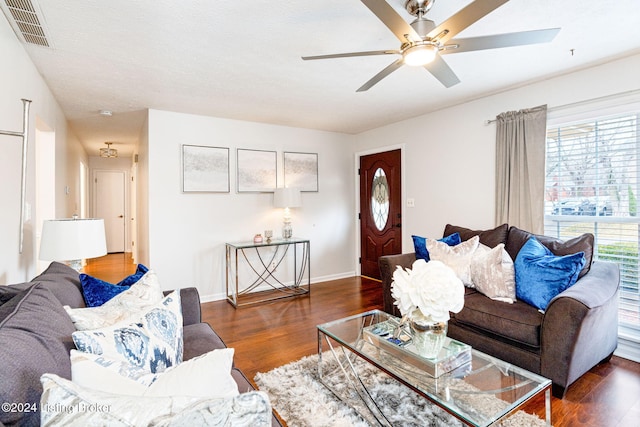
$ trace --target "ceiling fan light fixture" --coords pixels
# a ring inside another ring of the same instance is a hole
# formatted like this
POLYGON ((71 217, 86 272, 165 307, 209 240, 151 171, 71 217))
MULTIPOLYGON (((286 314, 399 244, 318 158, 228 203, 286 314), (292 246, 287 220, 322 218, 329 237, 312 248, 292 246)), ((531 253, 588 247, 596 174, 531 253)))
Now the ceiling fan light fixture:
POLYGON ((116 158, 118 157, 118 153, 117 149, 114 149, 110 147, 113 144, 109 142, 104 142, 107 146, 107 148, 100 148, 100 157, 105 158, 116 158))
POLYGON ((438 49, 435 45, 431 44, 418 44, 410 47, 403 51, 403 59, 405 64, 409 66, 423 66, 433 61, 438 51, 438 49))

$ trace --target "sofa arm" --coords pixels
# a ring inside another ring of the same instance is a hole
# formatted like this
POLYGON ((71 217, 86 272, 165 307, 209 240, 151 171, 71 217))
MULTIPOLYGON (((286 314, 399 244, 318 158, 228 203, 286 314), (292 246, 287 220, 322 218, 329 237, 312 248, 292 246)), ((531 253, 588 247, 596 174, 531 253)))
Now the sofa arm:
MULTIPOLYGON (((187 288, 181 288, 180 291, 182 311, 183 321, 183 325, 187 325, 196 324, 201 322, 201 309, 198 289, 194 287, 189 287, 187 288)), ((173 291, 172 290, 162 292, 166 295, 173 291)))
POLYGON ((551 379, 555 385, 565 388, 594 366, 611 355, 617 346, 618 318, 618 292, 620 280, 619 265, 610 262, 595 261, 592 265, 591 270, 571 287, 554 298, 548 306, 543 319, 541 334, 541 375, 551 379))
POLYGON ((400 314, 397 308, 394 304, 394 300, 391 294, 391 285, 393 280, 392 276, 398 266, 409 269, 416 260, 415 253, 408 253, 406 254, 390 255, 379 257, 378 262, 383 290, 383 309, 385 312, 399 316, 400 314))

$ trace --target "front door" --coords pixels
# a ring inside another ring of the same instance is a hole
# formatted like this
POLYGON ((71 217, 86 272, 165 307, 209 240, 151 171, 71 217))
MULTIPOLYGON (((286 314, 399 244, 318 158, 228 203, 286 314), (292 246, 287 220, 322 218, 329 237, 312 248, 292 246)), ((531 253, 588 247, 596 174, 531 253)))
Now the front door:
POLYGON ((380 274, 378 266, 378 257, 385 255, 399 254, 402 250, 401 205, 401 149, 384 152, 360 157, 360 217, 361 239, 361 275, 380 280, 380 274))

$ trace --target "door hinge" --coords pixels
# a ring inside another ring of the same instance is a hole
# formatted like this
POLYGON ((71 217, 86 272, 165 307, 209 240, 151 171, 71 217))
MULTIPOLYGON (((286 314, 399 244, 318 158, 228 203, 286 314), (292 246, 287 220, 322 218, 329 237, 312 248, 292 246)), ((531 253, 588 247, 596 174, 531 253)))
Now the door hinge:
POLYGON ((362 169, 358 168, 358 175, 361 175, 361 170, 362 169))
POLYGON ((361 220, 361 213, 358 213, 358 219, 361 220))
POLYGON ((363 258, 359 257, 359 261, 358 261, 360 265, 362 263, 362 259, 363 258))

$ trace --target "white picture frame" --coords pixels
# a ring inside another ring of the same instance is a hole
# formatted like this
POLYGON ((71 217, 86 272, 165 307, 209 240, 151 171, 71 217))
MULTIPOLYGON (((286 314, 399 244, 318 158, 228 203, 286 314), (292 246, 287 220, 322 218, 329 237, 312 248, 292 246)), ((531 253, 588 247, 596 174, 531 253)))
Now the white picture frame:
POLYGON ((229 150, 229 148, 197 145, 196 145, 182 144, 182 190, 184 193, 197 192, 205 192, 230 193, 229 150))
POLYGON ((277 185, 277 151, 245 149, 237 149, 237 192, 273 192, 277 185))
POLYGON ((318 153, 287 152, 283 152, 284 174, 284 183, 285 187, 296 187, 305 192, 318 192, 319 188, 318 179, 319 181, 318 166, 318 153))

